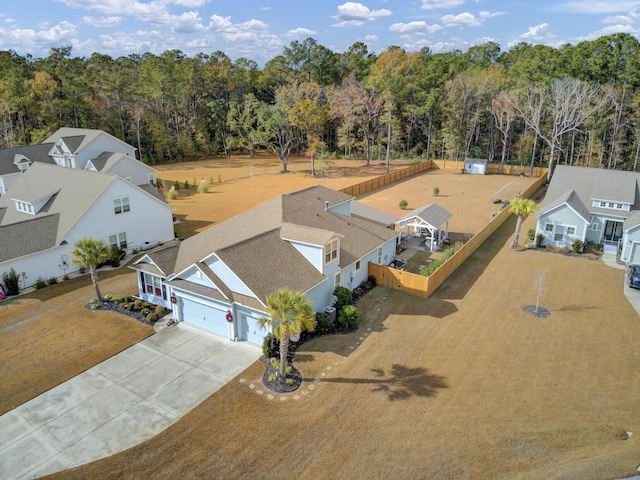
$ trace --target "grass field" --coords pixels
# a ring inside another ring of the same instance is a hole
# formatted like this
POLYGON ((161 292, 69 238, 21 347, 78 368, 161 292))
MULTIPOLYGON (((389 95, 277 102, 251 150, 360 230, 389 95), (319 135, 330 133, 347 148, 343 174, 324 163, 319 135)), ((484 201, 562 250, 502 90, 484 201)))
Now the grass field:
MULTIPOLYGON (((609 268, 602 261, 537 251, 515 251, 507 248, 516 222, 512 217, 427 301, 378 287, 360 300, 361 326, 356 334, 319 338, 300 347, 295 359, 306 380, 295 394, 271 395, 260 385, 264 367, 258 362, 157 437, 118 455, 72 470, 58 473, 51 478, 156 478, 312 478, 545 479, 607 479, 632 475, 640 462, 640 318, 622 293, 623 271, 609 268), (534 281, 544 270, 547 289, 540 303, 552 313, 546 320, 526 314, 521 308, 535 303, 534 281), (621 440, 622 432, 637 432, 630 440, 621 440)), ((37 292, 3 308, 0 323, 0 342, 14 354, 6 357, 1 378, 51 368, 60 382, 68 372, 85 370, 101 355, 81 355, 94 343, 103 343, 116 352, 137 340, 125 337, 130 329, 142 339, 148 326, 137 332, 137 322, 103 312, 86 312, 81 307, 92 294, 87 278, 76 293, 66 284, 37 292), (101 341, 94 339, 90 326, 109 325, 101 341), (78 340, 68 332, 70 322, 78 322, 78 340), (67 365, 56 367, 65 351, 67 365), (87 347, 71 348, 81 339, 87 347), (1 328, 14 328, 9 338, 1 328)), ((454 213, 451 230, 471 233, 493 215, 493 197, 504 198, 524 189, 518 177, 460 175, 435 171, 365 196, 363 202, 399 215, 399 198, 407 198, 410 209, 434 201, 432 187, 441 187, 437 202, 454 213)), ((180 197, 173 205, 189 215, 191 232, 222 220, 241 204, 256 204, 274 196, 270 182, 284 182, 277 194, 320 182, 303 171, 279 175, 266 166, 263 187, 258 188, 258 176, 225 181, 220 192, 180 197)), ((135 286, 135 274, 124 271, 104 276, 104 293, 126 293, 135 286)), ((11 404, 22 383, 9 385, 11 404)), ((32 383, 52 381, 34 373, 32 383)), ((527 219, 522 232, 533 226, 534 218, 527 219)), ((364 171, 349 182, 362 180, 364 171)))

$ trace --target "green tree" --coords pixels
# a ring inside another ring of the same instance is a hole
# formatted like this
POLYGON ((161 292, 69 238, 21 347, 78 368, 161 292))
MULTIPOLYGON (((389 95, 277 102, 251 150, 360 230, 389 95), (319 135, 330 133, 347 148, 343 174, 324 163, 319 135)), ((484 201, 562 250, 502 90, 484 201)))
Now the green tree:
POLYGON ((529 215, 535 210, 536 205, 534 201, 530 199, 524 198, 516 198, 511 204, 510 212, 517 215, 517 219, 514 239, 511 248, 514 249, 518 247, 519 237, 523 221, 529 215))
POLYGON ((95 289, 97 299, 100 303, 102 299, 99 287, 97 269, 97 267, 105 262, 109 256, 109 246, 105 246, 103 241, 95 239, 89 237, 85 237, 76 243, 75 248, 72 252, 73 258, 72 265, 79 265, 85 268, 89 268, 91 279, 95 289))
POLYGON ((287 357, 290 341, 290 336, 307 331, 311 332, 315 330, 316 321, 314 317, 312 304, 303 292, 293 291, 285 287, 276 291, 266 298, 267 310, 270 317, 264 317, 259 320, 259 326, 263 329, 270 327, 273 331, 274 336, 280 340, 280 375, 283 379, 286 374, 286 365, 287 357))
POLYGON ((278 105, 262 104, 257 111, 257 127, 254 133, 254 143, 268 148, 277 156, 281 163, 283 172, 288 172, 287 168, 289 156, 293 142, 294 136, 293 128, 289 120, 285 111, 278 105))

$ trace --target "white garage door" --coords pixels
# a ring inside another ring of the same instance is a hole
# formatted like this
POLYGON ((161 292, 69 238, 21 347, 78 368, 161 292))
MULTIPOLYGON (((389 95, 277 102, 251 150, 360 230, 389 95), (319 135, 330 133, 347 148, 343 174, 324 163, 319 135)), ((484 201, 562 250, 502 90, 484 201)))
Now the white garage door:
POLYGON ((241 314, 241 328, 242 330, 241 339, 253 343, 259 346, 262 346, 263 339, 266 335, 268 331, 263 330, 258 327, 258 319, 249 315, 241 314))
POLYGON ((228 324, 225 318, 226 312, 214 308, 191 300, 182 298, 181 301, 181 314, 180 318, 184 321, 206 330, 220 334, 228 338, 228 324))

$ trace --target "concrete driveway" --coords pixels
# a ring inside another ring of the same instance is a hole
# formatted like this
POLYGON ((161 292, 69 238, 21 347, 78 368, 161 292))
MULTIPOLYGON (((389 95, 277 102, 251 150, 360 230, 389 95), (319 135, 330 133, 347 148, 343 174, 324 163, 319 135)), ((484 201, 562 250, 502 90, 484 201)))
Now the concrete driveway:
POLYGON ((245 343, 232 343, 225 339, 183 323, 167 328, 163 323, 154 335, 50 390, 0 417, 0 479, 28 479, 67 469, 103 458, 133 446, 155 436, 228 382, 259 358, 261 352, 258 347, 245 343))

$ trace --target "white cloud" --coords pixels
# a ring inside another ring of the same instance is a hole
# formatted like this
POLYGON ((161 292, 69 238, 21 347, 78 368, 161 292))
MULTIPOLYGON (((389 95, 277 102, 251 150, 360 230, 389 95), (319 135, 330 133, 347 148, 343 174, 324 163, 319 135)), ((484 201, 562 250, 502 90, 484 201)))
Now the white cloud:
POLYGON ((429 10, 432 9, 442 9, 453 8, 462 5, 464 2, 464 0, 422 0, 422 4, 421 8, 429 10))
POLYGON ((113 28, 119 25, 123 21, 122 17, 117 16, 99 17, 83 16, 81 20, 85 24, 95 28, 113 28))
POLYGON ((75 25, 69 22, 64 21, 56 25, 38 30, 30 29, 15 29, 11 30, 4 28, 0 28, 0 48, 5 49, 16 49, 25 50, 30 52, 43 50, 48 51, 51 45, 69 44, 77 33, 77 29, 75 25))
POLYGON ((198 8, 202 7, 206 5, 211 1, 209 0, 170 0, 169 4, 170 3, 188 8, 198 8))
POLYGON ((601 22, 607 24, 621 25, 622 24, 628 25, 633 24, 637 22, 639 17, 640 17, 637 13, 633 12, 629 12, 629 14, 625 15, 609 16, 602 19, 601 22))
POLYGON ((556 10, 572 13, 597 14, 605 14, 631 11, 640 6, 640 1, 626 0, 573 0, 562 2, 556 5, 556 10))
POLYGON ((189 33, 204 29, 199 16, 197 12, 186 12, 181 15, 177 16, 173 16, 172 20, 171 25, 172 30, 179 33, 189 33))
POLYGON ((371 10, 363 4, 355 2, 347 2, 337 7, 338 14, 332 17, 340 22, 331 26, 338 27, 360 26, 368 21, 372 21, 380 17, 392 15, 392 11, 385 9, 375 10, 371 10))
POLYGON ((440 18, 444 27, 455 27, 460 28, 481 26, 485 20, 498 16, 504 15, 506 12, 495 12, 481 11, 477 17, 469 12, 465 12, 457 15, 446 15, 440 18))
POLYGON ((638 35, 640 31, 631 25, 625 24, 619 24, 617 25, 611 25, 604 28, 600 30, 596 31, 584 36, 580 36, 575 39, 577 42, 586 41, 592 41, 598 39, 599 37, 616 34, 617 33, 627 33, 633 35, 638 35))
POLYGON ((415 21, 407 23, 395 23, 390 26, 389 30, 396 33, 405 34, 432 34, 442 29, 442 26, 435 24, 428 24, 424 21, 415 21))
POLYGON ((523 42, 534 44, 541 44, 557 48, 566 43, 566 42, 561 39, 552 33, 548 32, 548 23, 543 23, 529 28, 528 31, 520 35, 513 41, 508 43, 508 47, 512 47, 518 43, 523 42))
POLYGON ((316 31, 301 27, 300 27, 290 30, 286 33, 286 36, 290 38, 296 38, 307 37, 312 36, 317 34, 317 32, 316 31))
POLYGON ((262 21, 254 19, 241 23, 234 24, 230 17, 223 17, 216 15, 212 15, 207 29, 215 34, 221 38, 225 42, 229 44, 225 46, 225 51, 229 56, 234 55, 254 58, 257 56, 267 57, 275 54, 280 51, 284 43, 278 36, 270 32, 268 24, 262 21))

